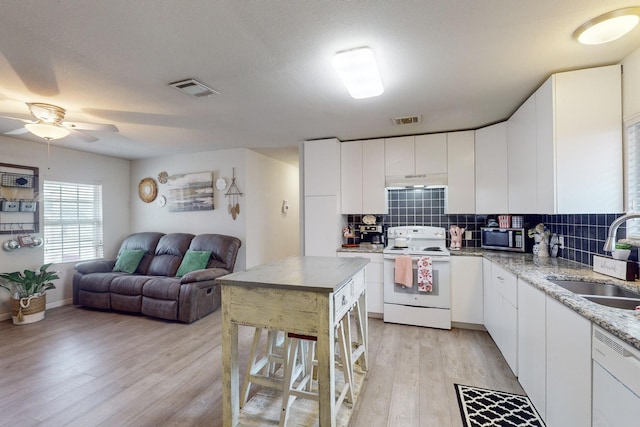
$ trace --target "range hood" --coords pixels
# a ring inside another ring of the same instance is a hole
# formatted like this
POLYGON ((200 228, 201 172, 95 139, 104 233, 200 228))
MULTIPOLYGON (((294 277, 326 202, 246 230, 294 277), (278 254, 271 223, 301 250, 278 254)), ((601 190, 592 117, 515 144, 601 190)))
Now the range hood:
POLYGON ((390 176, 385 176, 385 187, 388 189, 421 188, 442 188, 447 186, 448 182, 447 174, 422 174, 420 175, 412 175, 390 176))

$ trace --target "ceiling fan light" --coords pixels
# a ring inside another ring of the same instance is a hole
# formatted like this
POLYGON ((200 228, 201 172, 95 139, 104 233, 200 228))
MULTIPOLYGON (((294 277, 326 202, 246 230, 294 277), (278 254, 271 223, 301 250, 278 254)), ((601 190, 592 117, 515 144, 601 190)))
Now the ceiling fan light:
POLYGON ((51 140, 60 139, 66 137, 70 132, 68 129, 61 127, 53 125, 41 123, 28 123, 30 124, 25 124, 25 128, 35 135, 42 138, 46 140, 51 140))
POLYGON ((584 23, 574 32, 573 37, 583 44, 589 45, 604 44, 618 39, 634 29, 640 20, 640 7, 630 7, 609 12, 594 18, 584 23))
POLYGON ((352 97, 356 99, 360 99, 372 97, 382 94, 384 90, 373 51, 366 47, 339 52, 333 57, 333 66, 345 86, 352 97))

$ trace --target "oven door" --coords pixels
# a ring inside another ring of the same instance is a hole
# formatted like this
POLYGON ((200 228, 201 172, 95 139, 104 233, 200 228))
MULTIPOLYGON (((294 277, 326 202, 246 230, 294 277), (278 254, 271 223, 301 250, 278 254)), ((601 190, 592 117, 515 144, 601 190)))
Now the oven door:
POLYGON ((383 267, 384 279, 384 302, 388 304, 396 304, 423 307, 450 309, 451 303, 450 276, 450 263, 449 257, 432 256, 433 286, 431 292, 423 292, 418 290, 417 269, 417 262, 420 256, 412 256, 412 260, 414 283, 413 287, 405 287, 395 283, 395 261, 396 255, 389 254, 385 254, 383 267))

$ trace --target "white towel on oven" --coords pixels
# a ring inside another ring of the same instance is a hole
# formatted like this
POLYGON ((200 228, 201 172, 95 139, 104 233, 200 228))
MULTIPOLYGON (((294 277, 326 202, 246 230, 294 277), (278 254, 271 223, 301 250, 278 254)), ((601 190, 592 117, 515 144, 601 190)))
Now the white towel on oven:
POLYGON ((433 274, 432 261, 431 257, 427 256, 423 256, 418 259, 417 264, 417 271, 418 290, 422 292, 432 292, 433 286, 433 274))
POLYGON ((395 283, 407 287, 413 287, 413 279, 412 258, 409 256, 404 255, 395 257, 395 283))

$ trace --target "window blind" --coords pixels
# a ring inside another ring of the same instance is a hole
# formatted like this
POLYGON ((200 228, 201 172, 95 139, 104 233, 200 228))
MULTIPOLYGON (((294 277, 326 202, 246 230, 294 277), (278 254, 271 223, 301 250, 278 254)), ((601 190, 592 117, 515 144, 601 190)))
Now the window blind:
MULTIPOLYGON (((640 212, 640 118, 638 118, 626 126, 627 170, 627 212, 640 212)), ((640 221, 635 219, 627 221, 626 225, 628 237, 640 239, 640 221)))
POLYGON ((44 181, 43 187, 44 207, 44 259, 46 263, 75 262, 103 257, 103 227, 102 204, 102 185, 83 184, 49 181, 44 181))

